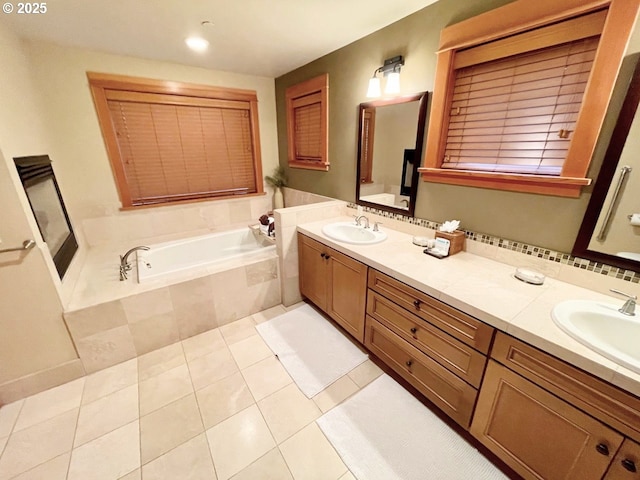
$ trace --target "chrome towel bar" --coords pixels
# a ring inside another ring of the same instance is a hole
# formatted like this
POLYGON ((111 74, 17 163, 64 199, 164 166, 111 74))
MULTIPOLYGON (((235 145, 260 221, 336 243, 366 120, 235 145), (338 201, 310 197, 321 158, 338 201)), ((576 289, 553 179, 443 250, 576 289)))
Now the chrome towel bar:
POLYGON ((14 252, 15 251, 29 250, 35 246, 35 244, 36 244, 34 240, 25 240, 22 245, 21 247, 12 248, 4 249, 0 249, 0 253, 14 252))
POLYGON ((599 240, 603 240, 606 238, 607 234, 611 221, 613 212, 616 206, 620 192, 622 186, 625 180, 625 178, 633 169, 629 166, 622 166, 620 176, 614 192, 611 199, 608 210, 605 217, 600 231, 597 238, 599 240))

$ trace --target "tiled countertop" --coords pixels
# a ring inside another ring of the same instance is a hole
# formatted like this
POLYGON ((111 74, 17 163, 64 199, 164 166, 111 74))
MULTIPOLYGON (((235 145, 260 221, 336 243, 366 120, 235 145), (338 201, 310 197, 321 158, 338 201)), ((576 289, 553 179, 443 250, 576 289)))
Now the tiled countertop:
POLYGON ((542 286, 526 284, 514 278, 515 267, 463 251, 441 260, 423 253, 424 248, 413 244, 411 235, 385 228, 388 238, 384 242, 373 245, 355 245, 334 241, 322 233, 322 228, 325 224, 340 221, 352 221, 352 217, 341 217, 323 221, 298 225, 298 231, 413 287, 471 315, 488 324, 640 397, 640 375, 619 365, 582 345, 563 332, 552 322, 551 311, 555 305, 565 300, 592 300, 623 305, 621 300, 548 277, 542 286))

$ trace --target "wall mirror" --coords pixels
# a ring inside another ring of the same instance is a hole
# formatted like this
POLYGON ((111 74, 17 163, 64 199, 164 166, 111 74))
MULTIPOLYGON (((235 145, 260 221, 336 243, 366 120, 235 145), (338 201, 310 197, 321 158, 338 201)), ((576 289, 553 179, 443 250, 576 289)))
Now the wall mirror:
POLYGON ((638 111, 638 105, 640 98, 640 70, 639 53, 626 57, 617 87, 626 92, 604 159, 593 193, 575 243, 572 253, 577 256, 635 271, 640 271, 640 181, 640 115, 638 111))
POLYGON ((417 171, 422 155, 429 93, 423 92, 417 94, 363 103, 359 106, 359 133, 356 196, 356 204, 412 216, 414 212, 419 175, 417 171))

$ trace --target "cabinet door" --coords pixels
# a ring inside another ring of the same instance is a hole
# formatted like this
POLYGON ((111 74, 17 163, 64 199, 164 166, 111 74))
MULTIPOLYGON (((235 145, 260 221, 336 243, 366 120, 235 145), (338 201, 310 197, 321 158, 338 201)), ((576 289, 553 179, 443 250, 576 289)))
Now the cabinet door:
POLYGON ((360 343, 364 343, 364 329, 367 283, 367 266, 330 248, 328 254, 329 281, 326 312, 347 331, 357 339, 360 343))
POLYGON ((299 234, 298 239, 299 265, 300 290, 302 294, 321 309, 326 311, 327 301, 327 264, 325 251, 328 249, 318 242, 303 235, 299 234))
POLYGON ((526 479, 565 480, 580 480, 601 479, 622 442, 623 437, 596 420, 506 368, 491 360, 487 368, 470 430, 472 434, 516 471, 526 479))
POLYGON ((613 461, 604 479, 605 480, 640 480, 640 445, 628 439, 625 440, 613 461))

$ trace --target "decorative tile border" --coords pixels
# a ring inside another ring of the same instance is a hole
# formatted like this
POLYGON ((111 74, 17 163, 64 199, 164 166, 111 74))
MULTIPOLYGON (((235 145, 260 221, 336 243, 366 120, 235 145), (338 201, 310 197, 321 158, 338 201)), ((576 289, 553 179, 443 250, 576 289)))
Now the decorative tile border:
MULTIPOLYGON (((509 240, 498 237, 462 229, 467 239, 487 244, 550 261, 567 265, 634 283, 640 283, 640 272, 622 269, 606 264, 577 257, 570 254, 523 243, 509 240)), ((362 206, 363 210, 381 216, 435 230, 442 224, 435 222, 406 215, 362 206)), ((359 206, 353 203, 348 203, 347 207, 355 209, 359 206)))

